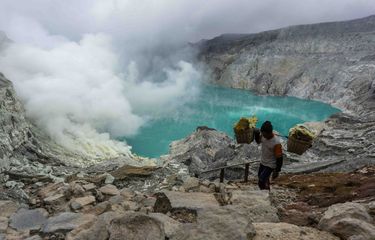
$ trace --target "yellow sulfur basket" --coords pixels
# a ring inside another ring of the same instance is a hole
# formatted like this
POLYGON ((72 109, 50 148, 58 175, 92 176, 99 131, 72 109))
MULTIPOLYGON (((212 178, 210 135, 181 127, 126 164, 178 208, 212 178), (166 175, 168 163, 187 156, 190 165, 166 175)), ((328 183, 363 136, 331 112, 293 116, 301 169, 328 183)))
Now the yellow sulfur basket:
POLYGON ((287 151, 290 152, 295 153, 301 155, 308 149, 312 146, 312 141, 307 141, 299 140, 292 136, 289 136, 287 143, 287 151))
POLYGON ((235 134, 235 135, 237 143, 242 144, 244 143, 249 144, 254 140, 254 128, 251 128, 247 129, 235 132, 237 131, 234 128, 235 134))
POLYGON ((233 128, 235 135, 237 143, 242 144, 247 143, 245 144, 250 144, 254 139, 254 131, 257 120, 258 119, 254 116, 250 118, 242 118, 235 124, 233 128))

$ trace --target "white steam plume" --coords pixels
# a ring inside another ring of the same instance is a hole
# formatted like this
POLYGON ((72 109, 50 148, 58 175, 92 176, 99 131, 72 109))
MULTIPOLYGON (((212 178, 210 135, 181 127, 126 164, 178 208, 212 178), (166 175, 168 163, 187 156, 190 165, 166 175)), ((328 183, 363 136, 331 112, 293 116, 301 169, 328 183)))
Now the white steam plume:
POLYGON ((110 140, 108 132, 113 136, 132 136, 144 122, 143 118, 134 113, 133 107, 137 107, 139 114, 143 111, 147 114, 147 109, 164 108, 170 104, 171 100, 184 95, 186 89, 200 76, 189 63, 180 62, 176 69, 165 69, 167 79, 159 84, 148 82, 139 82, 136 67, 134 63, 130 65, 128 71, 120 72, 118 60, 112 49, 110 38, 102 33, 94 35, 85 35, 80 42, 63 41, 48 49, 22 44, 13 43, 3 51, 0 57, 0 68, 8 77, 14 81, 17 91, 24 101, 27 114, 58 143, 72 150, 91 157, 106 158, 116 157, 120 154, 129 154, 129 148, 124 144, 110 140))

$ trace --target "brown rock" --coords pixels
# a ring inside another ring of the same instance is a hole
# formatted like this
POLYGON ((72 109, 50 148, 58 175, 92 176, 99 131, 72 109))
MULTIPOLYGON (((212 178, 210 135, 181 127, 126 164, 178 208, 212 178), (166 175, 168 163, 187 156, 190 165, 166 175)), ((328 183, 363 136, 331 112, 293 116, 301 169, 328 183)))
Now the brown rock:
POLYGON ((124 188, 120 190, 120 194, 126 199, 124 200, 131 200, 135 195, 134 191, 128 188, 124 188))
POLYGON ((49 204, 63 204, 61 203, 65 202, 65 195, 63 194, 55 194, 57 195, 52 195, 48 197, 43 199, 44 203, 49 204))
POLYGON ((106 201, 104 202, 102 202, 89 209, 84 209, 82 212, 89 214, 100 215, 106 212, 111 210, 111 206, 110 202, 106 201))
POLYGON ((96 187, 96 185, 92 183, 88 183, 90 184, 86 184, 81 187, 83 187, 85 191, 89 191, 95 189, 96 187))
POLYGON ((85 190, 80 183, 76 182, 71 182, 69 185, 69 189, 72 195, 72 196, 77 197, 83 197, 85 193, 85 190))
POLYGON ((9 221, 7 217, 0 217, 0 233, 5 233, 8 227, 8 223, 9 221))
POLYGON ((203 185, 201 185, 200 187, 199 185, 199 190, 200 192, 209 193, 213 193, 216 191, 214 190, 213 189, 203 185))
POLYGON ((136 166, 125 165, 115 170, 110 173, 115 179, 119 179, 119 180, 123 179, 128 176, 147 176, 151 175, 154 171, 158 169, 158 167, 154 166, 144 166, 140 167, 136 166))
POLYGON ((139 208, 138 204, 136 202, 132 201, 124 201, 122 204, 124 208, 125 209, 131 211, 137 211, 139 208))
POLYGON ((127 240, 137 240, 141 239, 148 240, 165 240, 164 230, 163 226, 161 222, 149 216, 144 214, 134 213, 128 213, 121 217, 113 219, 108 229, 109 235, 110 235, 109 240, 123 240, 125 235, 127 240))
POLYGON ((182 224, 179 222, 175 220, 164 214, 158 213, 150 213, 149 216, 156 219, 162 223, 166 237, 169 238, 172 236, 181 228, 182 224))
POLYGON ((9 217, 13 214, 18 210, 18 205, 15 203, 11 201, 0 201, 0 217, 9 217))
POLYGON ((64 183, 60 182, 61 183, 52 183, 47 185, 40 189, 39 193, 38 191, 38 196, 39 196, 43 199, 47 198, 54 195, 59 194, 59 193, 62 194, 64 190, 64 183))
POLYGON ((184 182, 182 186, 185 190, 185 191, 196 190, 199 188, 200 182, 199 184, 199 179, 194 177, 188 177, 184 182))
POLYGON ((69 240, 108 240, 109 236, 108 228, 112 220, 113 219, 122 216, 117 213, 113 212, 106 212, 98 217, 97 221, 90 226, 89 228, 85 229, 80 228, 72 231, 67 235, 66 239, 69 240))
POLYGON ((104 186, 99 189, 99 190, 102 194, 107 195, 114 196, 120 194, 120 193, 116 186, 109 184, 108 184, 104 186))
POLYGON ((30 236, 30 232, 29 230, 19 231, 13 230, 15 229, 8 228, 6 235, 7 236, 3 239, 10 240, 22 240, 28 238, 30 236))
POLYGON ((156 194, 156 198, 157 198, 155 203, 154 210, 156 212, 166 213, 175 210, 182 209, 186 209, 194 211, 204 208, 208 207, 219 206, 219 204, 213 194, 204 193, 198 192, 187 193, 181 192, 166 191, 164 192, 160 192, 156 194))
POLYGON ((64 212, 62 213, 61 213, 56 216, 49 218, 48 220, 42 229, 43 233, 66 232, 68 232, 74 229, 81 228, 85 228, 91 225, 96 219, 95 215, 68 212, 64 212))
POLYGON ((93 196, 84 196, 86 197, 77 198, 72 200, 70 206, 71 204, 72 209, 76 210, 79 209, 80 209, 85 206, 93 203, 96 202, 95 197, 93 196))
POLYGON ((327 240, 339 240, 339 238, 329 233, 312 228, 308 227, 298 227, 298 226, 286 223, 253 223, 256 231, 256 234, 253 240, 275 239, 295 239, 308 240, 312 239, 327 240))

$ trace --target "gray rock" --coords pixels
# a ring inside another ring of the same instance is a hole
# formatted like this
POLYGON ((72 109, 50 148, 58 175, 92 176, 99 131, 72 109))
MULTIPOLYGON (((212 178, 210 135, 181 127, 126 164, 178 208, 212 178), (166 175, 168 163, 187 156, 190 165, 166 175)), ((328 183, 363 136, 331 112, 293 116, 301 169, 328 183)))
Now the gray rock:
POLYGON ((29 237, 24 240, 42 240, 42 239, 39 235, 35 235, 30 237, 29 237))
POLYGON ((115 179, 111 174, 107 174, 105 181, 105 184, 112 184, 113 183, 115 179))
POLYGON ((129 213, 119 218, 116 218, 112 220, 108 230, 110 236, 108 240, 122 240, 126 235, 126 239, 133 240, 143 239, 148 240, 164 240, 165 238, 164 229, 162 224, 157 220, 147 215, 135 213, 129 213))
MULTIPOLYGON (((232 139, 224 133, 211 129, 207 129, 197 128, 197 130, 184 139, 172 142, 170 146, 170 153, 167 157, 169 161, 175 161, 182 163, 188 167, 190 173, 197 175, 201 178, 210 178, 214 179, 219 177, 219 172, 200 173, 205 170, 210 170, 219 167, 251 161, 259 160, 260 152, 256 144, 246 144, 236 145, 232 139)), ((244 172, 244 166, 228 168, 225 172, 225 179, 234 179, 243 178, 244 172)), ((255 173, 258 164, 254 164, 251 171, 255 173)))
POLYGON ((328 231, 342 238, 347 239, 351 237, 361 237, 365 239, 371 239, 375 238, 375 226, 372 224, 373 220, 371 216, 367 213, 366 208, 362 205, 358 203, 347 202, 342 204, 337 204, 330 206, 321 219, 319 223, 318 228, 323 230, 328 231))
POLYGON ((252 222, 280 222, 277 214, 277 210, 271 203, 268 191, 254 190, 245 191, 241 190, 235 190, 231 192, 231 196, 229 200, 230 205, 226 206, 232 210, 230 211, 236 212, 240 216, 244 216, 252 222))
POLYGON ((56 216, 49 218, 48 220, 42 229, 43 233, 64 232, 68 232, 79 227, 83 225, 89 224, 95 221, 96 217, 94 215, 68 212, 63 212, 56 216))
POLYGON ((177 211, 181 209, 185 209, 196 212, 199 209, 210 207, 219 206, 219 204, 213 194, 197 192, 186 193, 184 192, 164 191, 166 192, 160 192, 155 194, 157 199, 155 203, 154 210, 156 212, 166 213, 168 212, 177 211))
POLYGON ((13 228, 19 230, 17 231, 30 230, 38 230, 46 223, 48 215, 48 213, 45 209, 39 208, 30 210, 21 208, 23 209, 21 209, 11 216, 9 225, 13 228))
POLYGON ((197 222, 189 225, 187 223, 170 238, 176 240, 185 239, 198 240, 211 239, 215 240, 234 239, 252 239, 255 235, 255 230, 249 219, 240 215, 228 208, 222 207, 214 207, 202 209, 198 211, 197 222))
POLYGON ((192 190, 194 189, 198 189, 200 184, 199 181, 199 179, 194 177, 188 177, 184 182, 182 186, 186 191, 192 190))

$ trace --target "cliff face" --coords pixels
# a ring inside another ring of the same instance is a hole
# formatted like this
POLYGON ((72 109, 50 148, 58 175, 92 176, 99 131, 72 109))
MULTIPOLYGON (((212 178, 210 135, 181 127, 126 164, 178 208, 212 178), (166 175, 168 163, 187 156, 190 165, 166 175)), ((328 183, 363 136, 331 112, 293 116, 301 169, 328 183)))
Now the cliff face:
POLYGON ((11 82, 5 78, 1 73, 0 76, 0 158, 9 157, 13 151, 29 140, 32 136, 29 125, 26 121, 24 113, 24 109, 16 97, 13 87, 11 82))
MULTIPOLYGON (((210 40, 200 42, 197 46, 200 50, 199 59, 204 63, 211 74, 212 83, 235 88, 240 88, 252 90, 259 94, 296 96, 302 98, 319 100, 333 105, 340 108, 344 113, 336 115, 328 120, 322 133, 314 147, 310 152, 309 159, 344 161, 356 159, 361 159, 359 165, 375 161, 375 65, 375 15, 366 18, 349 21, 296 26, 255 34, 223 35, 210 40)), ((346 169, 348 164, 344 164, 342 168, 346 169)))
POLYGON ((358 111, 366 107, 357 105, 365 101, 369 107, 375 99, 375 16, 353 21, 297 26, 257 34, 241 35, 223 35, 200 44, 200 59, 207 64, 213 75, 213 81, 221 85, 237 88, 251 89, 261 94, 290 95, 310 99, 315 99, 330 103, 344 110, 358 111))
MULTIPOLYGON (((51 169, 48 170, 44 164, 55 165, 64 165, 74 160, 74 156, 68 153, 63 149, 55 144, 47 137, 27 120, 23 106, 21 102, 14 91, 13 84, 0 73, 0 172, 2 173, 6 172, 11 174, 36 175, 51 173, 51 169)), ((0 173, 0 179, 2 179, 2 175, 0 173)))

